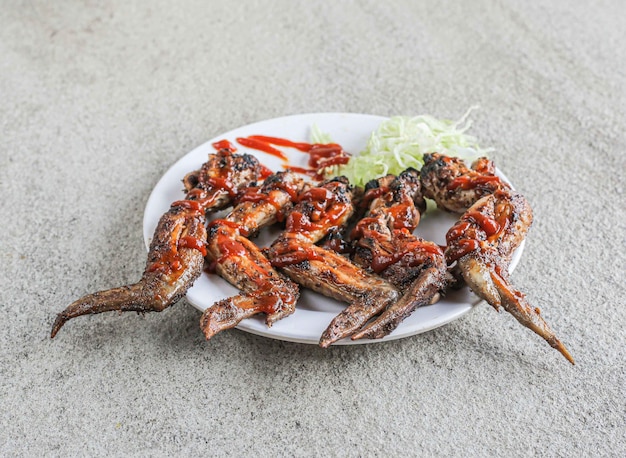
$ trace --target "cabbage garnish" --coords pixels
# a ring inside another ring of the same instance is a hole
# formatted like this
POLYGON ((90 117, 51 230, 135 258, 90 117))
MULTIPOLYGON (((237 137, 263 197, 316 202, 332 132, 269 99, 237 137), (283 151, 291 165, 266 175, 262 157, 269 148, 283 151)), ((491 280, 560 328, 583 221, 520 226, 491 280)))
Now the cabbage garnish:
MULTIPOLYGON (((469 163, 493 150, 480 148, 475 137, 465 133, 471 127, 471 120, 468 119, 470 112, 476 107, 472 107, 457 121, 435 118, 429 115, 422 115, 413 117, 403 116, 395 116, 382 122, 369 138, 366 148, 356 156, 352 156, 347 164, 331 166, 324 171, 326 176, 345 175, 354 185, 363 186, 372 179, 378 178, 389 173, 396 175, 410 167, 421 169, 424 153, 436 152, 447 155, 459 157, 469 163)), ((321 136, 318 131, 317 136, 321 136)))
POLYGON ((328 144, 333 143, 331 136, 327 133, 323 132, 315 122, 311 128, 311 133, 310 135, 311 139, 311 143, 316 144, 328 144))

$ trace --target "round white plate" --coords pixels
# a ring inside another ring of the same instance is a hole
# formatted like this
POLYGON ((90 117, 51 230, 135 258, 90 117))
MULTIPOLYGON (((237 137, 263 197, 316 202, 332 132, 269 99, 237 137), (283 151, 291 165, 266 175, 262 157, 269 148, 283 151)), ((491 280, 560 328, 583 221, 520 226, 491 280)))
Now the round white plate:
MULTIPOLYGON (((238 128, 220 135, 191 151, 174 164, 159 181, 150 196, 145 209, 143 229, 145 242, 148 247, 159 219, 169 208, 171 203, 184 197, 182 179, 188 172, 198 169, 215 149, 210 145, 216 141, 226 139, 236 146, 239 152, 247 152, 259 158, 260 162, 275 171, 282 170, 283 162, 274 156, 255 150, 245 148, 236 143, 236 138, 252 135, 263 135, 285 138, 293 141, 310 142, 310 128, 315 124, 324 132, 329 133, 334 142, 339 143, 348 153, 357 154, 363 150, 371 133, 386 118, 372 115, 341 113, 320 113, 289 116, 263 121, 238 128)), ((347 305, 303 289, 295 313, 277 322, 269 329, 265 324, 263 314, 240 322, 237 328, 251 333, 282 340, 312 344, 317 344, 322 333, 331 321, 347 305)), ((470 311, 480 300, 466 287, 458 291, 450 292, 436 304, 419 308, 401 323, 395 331, 383 339, 375 340, 355 340, 345 339, 335 344, 359 344, 394 340, 431 330, 457 319, 470 311)), ((238 294, 238 290, 218 276, 203 272, 185 296, 191 304, 202 311, 222 299, 238 294)), ((446 232, 455 222, 458 216, 435 210, 424 214, 415 234, 444 246, 446 232)), ((279 148, 289 156, 289 166, 307 167, 308 155, 290 148, 279 148)), ((259 246, 269 246, 279 231, 265 229, 256 241, 259 246)), ((510 268, 511 272, 519 261, 523 248, 523 243, 513 256, 510 268)))

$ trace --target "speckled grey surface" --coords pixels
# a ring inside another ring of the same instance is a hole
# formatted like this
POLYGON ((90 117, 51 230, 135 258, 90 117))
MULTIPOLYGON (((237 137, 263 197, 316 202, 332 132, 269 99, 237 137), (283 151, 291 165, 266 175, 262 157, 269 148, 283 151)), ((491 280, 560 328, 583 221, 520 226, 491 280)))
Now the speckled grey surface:
POLYGON ((0 239, 0 455, 7 456, 256 456, 625 456, 626 426, 625 196, 626 55, 625 6, 620 0, 598 2, 431 1, 263 2, 52 2, 6 2, 0 10, 0 215, 3 233, 0 239), (295 113, 341 111, 384 115, 429 113, 454 119, 477 103, 472 131, 484 145, 497 148, 492 157, 534 206, 535 222, 513 280, 543 312, 578 361, 575 368, 509 316, 483 304, 458 321, 426 334, 382 344, 324 349, 261 338, 238 331, 222 333, 206 344, 198 328, 200 313, 184 301, 158 315, 108 314, 72 320, 53 341, 48 338, 54 315, 81 294, 134 281, 143 269, 142 216, 148 195, 166 169, 189 150, 220 133, 254 121, 295 113))

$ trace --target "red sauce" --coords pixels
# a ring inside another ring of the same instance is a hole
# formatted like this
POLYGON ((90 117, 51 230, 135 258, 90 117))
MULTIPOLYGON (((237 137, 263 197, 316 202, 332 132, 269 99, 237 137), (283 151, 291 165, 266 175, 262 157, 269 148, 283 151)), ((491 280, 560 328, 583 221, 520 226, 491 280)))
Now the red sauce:
POLYGON ((217 243, 220 247, 221 255, 216 261, 217 264, 221 264, 229 258, 234 257, 244 257, 247 255, 247 251, 242 243, 236 240, 230 238, 226 235, 222 235, 217 243))
POLYGON ((412 232, 417 226, 420 219, 419 212, 417 212, 414 206, 409 204, 400 205, 400 204, 388 208, 387 211, 393 219, 393 229, 399 229, 403 228, 410 229, 412 232))
POLYGON ((249 236, 249 229, 245 226, 236 222, 230 220, 224 219, 218 219, 211 221, 207 226, 207 230, 215 226, 225 226, 237 230, 239 234, 245 236, 249 236))
POLYGON ((307 190, 299 196, 299 203, 305 202, 313 206, 310 215, 305 214, 297 210, 291 212, 287 219, 286 228, 288 232, 309 232, 326 228, 331 228, 351 209, 350 205, 344 204, 338 201, 336 195, 329 189, 322 187, 316 187, 307 190), (321 220, 323 215, 323 223, 315 223, 321 220))
POLYGON ((182 230, 182 225, 176 225, 172 231, 172 238, 170 241, 168 249, 158 251, 159 258, 152 263, 146 270, 149 272, 160 271, 168 275, 170 275, 182 268, 182 264, 178 253, 177 244, 177 240, 182 230))
POLYGON ((279 303, 281 303, 281 299, 279 295, 274 292, 267 293, 263 294, 261 288, 258 294, 254 294, 250 295, 255 298, 253 304, 255 310, 268 314, 274 313, 277 309, 279 303))
MULTIPOLYGON (((220 191, 224 191, 233 197, 236 195, 235 187, 230 180, 230 168, 225 168, 219 171, 222 176, 216 177, 208 177, 205 183, 211 186, 213 192, 207 196, 208 192, 201 188, 194 188, 188 191, 186 199, 176 201, 171 204, 171 208, 177 207, 181 207, 189 217, 204 216, 207 207, 213 203, 220 191)), ((183 266, 178 252, 178 248, 185 248, 196 249, 205 257, 207 253, 206 248, 206 242, 195 237, 185 236, 178 239, 179 230, 172 234, 173 243, 169 250, 161 255, 159 259, 151 264, 146 270, 150 272, 157 271, 162 271, 169 275, 180 270, 183 266)), ((214 147, 227 149, 226 140, 214 143, 214 147)))
POLYGON ((272 257, 271 262, 272 266, 280 268, 290 265, 297 264, 306 261, 316 260, 323 261, 325 257, 314 247, 307 247, 300 245, 296 245, 290 244, 290 248, 295 247, 295 250, 289 251, 285 253, 280 253, 277 255, 272 257))
POLYGON ((460 221, 448 230, 446 237, 447 243, 449 244, 453 241, 461 237, 471 225, 471 223, 467 221, 460 221))
POLYGON ((474 211, 465 214, 464 217, 466 219, 470 219, 476 222, 485 233, 489 236, 496 234, 500 229, 500 225, 494 219, 484 215, 478 211, 474 211))
POLYGON ((230 175, 225 177, 209 177, 206 182, 213 187, 222 190, 226 191, 231 197, 235 197, 237 193, 232 182, 230 180, 230 175))
POLYGON ((291 186, 288 184, 283 182, 279 184, 278 189, 279 189, 287 193, 290 197, 291 202, 297 202, 299 198, 298 189, 296 186, 291 186))
POLYGON ((282 304, 291 304, 295 303, 296 299, 288 289, 281 290, 277 290, 275 285, 268 281, 258 282, 258 286, 256 291, 248 295, 254 299, 250 304, 250 308, 253 308, 258 311, 268 314, 276 312, 282 304))
POLYGON ((204 208, 200 201, 194 200, 184 199, 186 200, 179 200, 172 203, 170 207, 175 207, 179 206, 192 211, 193 212, 204 214, 204 208))
POLYGON ((495 164, 490 160, 484 157, 478 159, 473 163, 472 168, 477 172, 484 175, 495 175, 495 164))
POLYGON ((296 173, 299 173, 319 179, 323 178, 320 172, 326 167, 348 163, 350 156, 337 144, 312 144, 304 142, 296 142, 283 138, 260 135, 251 135, 247 137, 239 137, 236 139, 238 143, 246 147, 259 150, 278 157, 284 161, 288 161, 287 156, 274 146, 293 148, 303 152, 308 153, 310 157, 308 162, 309 168, 295 167, 289 166, 285 168, 296 173))
POLYGON ((354 228, 351 232, 350 237, 351 239, 356 240, 364 237, 366 233, 370 233, 369 229, 369 225, 377 222, 377 218, 371 217, 367 217, 361 219, 354 228))
POLYGON ((378 273, 383 271, 403 257, 405 253, 395 253, 392 255, 384 255, 378 252, 374 252, 370 266, 373 272, 378 273))
POLYGON ((331 211, 327 213, 327 217, 326 220, 329 226, 336 224, 346 213, 350 211, 350 207, 347 205, 341 205, 336 207, 331 211))
POLYGON ((281 214, 283 207, 280 202, 277 202, 274 198, 275 194, 271 192, 268 194, 264 194, 257 191, 255 192, 247 192, 239 198, 238 203, 246 202, 259 203, 267 203, 273 206, 278 214, 281 214))
POLYGON ((330 143, 332 144, 313 144, 309 152, 310 156, 309 165, 315 167, 319 166, 320 162, 324 159, 334 158, 339 155, 344 154, 342 147, 338 144, 330 143))
POLYGON ((363 197, 360 204, 363 209, 368 208, 374 200, 380 197, 390 190, 388 187, 379 187, 377 188, 373 188, 367 191, 363 197))
POLYGON ((458 188, 465 190, 473 189, 477 187, 482 185, 499 183, 500 181, 499 177, 493 176, 478 175, 476 176, 462 175, 455 178, 448 184, 447 189, 450 190, 454 190, 458 188))
POLYGON ((256 135, 252 135, 247 138, 264 142, 269 144, 274 145, 289 147, 297 149, 303 152, 309 152, 314 145, 308 143, 302 142, 295 142, 282 138, 268 136, 256 135))
POLYGON ((348 163, 350 158, 347 156, 337 156, 329 158, 323 160, 318 163, 318 166, 323 168, 332 166, 337 165, 342 165, 348 163))
POLYGON ((288 160, 287 156, 279 150, 273 147, 270 143, 250 137, 237 137, 237 142, 244 146, 254 149, 256 149, 280 158, 285 161, 288 160))
POLYGON ((253 202, 255 203, 267 201, 270 197, 270 194, 264 194, 260 192, 258 187, 256 187, 247 189, 245 193, 241 195, 238 199, 238 203, 247 202, 253 202))
POLYGON ((373 253, 371 268, 375 273, 380 273, 392 265, 397 263, 402 260, 404 266, 409 267, 415 266, 424 263, 424 257, 429 257, 433 255, 443 256, 441 249, 436 244, 427 242, 416 241, 408 243, 395 252, 387 255, 377 252, 373 253))
POLYGON ((225 139, 212 143, 212 145, 216 150, 220 150, 225 149, 230 151, 233 152, 237 151, 237 148, 229 141, 225 139))
POLYGON ((325 188, 321 187, 315 187, 311 188, 300 195, 299 202, 310 201, 316 204, 326 206, 327 202, 333 199, 333 193, 329 190, 325 188))
POLYGON ((153 263, 147 268, 147 272, 163 271, 169 274, 178 270, 181 268, 181 262, 177 257, 177 253, 173 253, 175 254, 170 256, 165 256, 153 263))
POLYGON ((265 166, 261 164, 260 165, 260 178, 263 179, 264 179, 270 176, 274 173, 272 170, 265 166))
POLYGON ((206 244, 205 242, 195 237, 188 236, 184 236, 179 240, 178 244, 178 248, 189 248, 198 250, 203 256, 207 256, 206 244))
POLYGON ((313 178, 317 178, 318 174, 316 170, 293 166, 286 166, 285 170, 301 174, 312 177, 313 178))
POLYGON ((463 219, 456 224, 447 232, 446 237, 448 248, 446 252, 447 264, 451 264, 460 258, 473 251, 479 248, 480 244, 479 240, 467 238, 463 237, 470 228, 475 224, 487 235, 494 235, 500 228, 500 224, 493 219, 478 212, 470 212, 463 216, 463 219))
POLYGON ((287 218, 286 227, 286 232, 309 232, 315 230, 321 229, 323 227, 321 225, 313 223, 307 215, 301 212, 297 211, 292 211, 287 218))
POLYGON ((500 211, 498 215, 497 222, 499 228, 497 231, 490 235, 489 240, 490 241, 496 240, 509 226, 511 224, 510 221, 512 211, 511 207, 507 205, 505 208, 500 211))
POLYGON ((323 248, 333 251, 340 254, 351 253, 351 246, 343 237, 339 236, 335 236, 330 238, 323 243, 323 248))
POLYGON ((446 254, 448 264, 451 264, 460 258, 473 251, 479 248, 480 244, 477 240, 471 239, 459 239, 454 245, 454 247, 451 247, 446 254))
POLYGON ((321 178, 322 176, 321 172, 325 168, 333 165, 344 164, 348 162, 350 157, 339 144, 314 144, 309 152, 310 156, 308 163, 309 167, 316 171, 316 177, 321 178))

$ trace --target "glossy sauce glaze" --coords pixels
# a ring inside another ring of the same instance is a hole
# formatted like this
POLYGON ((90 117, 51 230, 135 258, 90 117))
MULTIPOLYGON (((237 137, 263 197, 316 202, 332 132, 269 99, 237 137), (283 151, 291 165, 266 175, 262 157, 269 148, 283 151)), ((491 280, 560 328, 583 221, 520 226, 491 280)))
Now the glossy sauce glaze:
MULTIPOLYGON (((221 198, 227 196, 231 199, 237 196, 238 190, 233 179, 236 172, 233 167, 235 160, 233 154, 234 148, 228 141, 220 141, 212 144, 218 151, 221 165, 218 169, 204 170, 205 164, 197 174, 192 187, 187 192, 185 198, 172 203, 169 212, 178 221, 171 229, 171 236, 165 249, 159 250, 158 255, 146 268, 147 272, 159 271, 169 275, 179 275, 184 269, 184 263, 181 257, 180 249, 191 249, 199 251, 202 256, 206 256, 206 231, 203 226, 201 231, 196 230, 192 233, 188 232, 189 227, 199 227, 204 224, 206 213, 221 198)), ((252 175, 256 177, 258 173, 258 166, 252 175)))
POLYGON ((314 187, 305 191, 299 196, 298 201, 300 205, 291 212, 287 218, 286 223, 286 232, 291 233, 304 233, 326 229, 328 230, 337 225, 337 223, 347 212, 351 211, 351 204, 340 201, 336 193, 324 187, 314 187))
POLYGON ((448 184, 447 189, 452 191, 458 188, 465 190, 474 189, 480 186, 497 184, 500 184, 501 182, 500 178, 494 175, 462 175, 455 178, 448 184))
POLYGON ((317 260, 322 261, 325 259, 320 255, 318 251, 311 247, 305 247, 296 241, 287 245, 281 245, 281 249, 283 246, 285 250, 279 249, 274 251, 271 261, 272 266, 279 268, 301 263, 305 261, 317 260))
POLYGON ((384 254, 379 251, 373 252, 372 261, 370 266, 373 272, 380 273, 392 265, 399 263, 404 267, 413 267, 421 265, 432 255, 443 256, 443 253, 439 246, 432 242, 419 240, 415 240, 408 243, 405 243, 397 247, 397 250, 390 254, 384 254))
MULTIPOLYGON (((454 226, 449 229, 446 235, 447 246, 446 257, 448 264, 451 264, 457 260, 480 247, 481 243, 494 243, 503 233, 509 226, 512 213, 510 206, 501 203, 491 210, 488 206, 484 205, 476 209, 471 209, 464 214, 454 226)), ((496 197, 500 191, 493 193, 496 197)))
POLYGON ((345 179, 336 179, 305 190, 300 195, 297 204, 287 217, 285 224, 285 231, 272 245, 270 249, 270 261, 274 267, 282 267, 307 261, 316 260, 324 260, 323 254, 324 250, 314 245, 328 234, 337 232, 354 210, 351 198, 352 190, 345 179))
POLYGON ((195 237, 185 236, 180 238, 178 245, 178 248, 190 248, 198 250, 205 257, 207 253, 206 246, 206 242, 195 237))
POLYGON ((219 226, 225 226, 236 230, 240 234, 244 236, 249 236, 249 228, 243 225, 238 222, 226 219, 220 218, 221 219, 216 219, 212 221, 207 224, 207 230, 211 231, 210 230, 214 227, 219 226))
POLYGON ((319 180, 323 179, 323 172, 325 168, 335 165, 344 164, 348 162, 350 157, 339 144, 314 144, 303 142, 296 142, 283 138, 259 135, 251 135, 246 137, 238 137, 236 140, 240 145, 261 151, 279 158, 285 162, 289 160, 287 156, 274 146, 293 148, 302 152, 309 153, 308 168, 287 165, 283 166, 288 170, 315 178, 319 180))
POLYGON ((228 150, 232 152, 236 152, 237 148, 229 141, 225 139, 212 143, 213 148, 217 150, 227 149, 228 150))
MULTIPOLYGON (((225 226, 217 227, 215 235, 216 239, 215 244, 219 246, 219 256, 205 265, 205 270, 211 274, 215 274, 217 266, 223 263, 228 259, 234 257, 246 257, 248 252, 243 244, 237 239, 235 230, 226 225, 225 226)), ((222 223, 225 220, 221 220, 222 223)))

